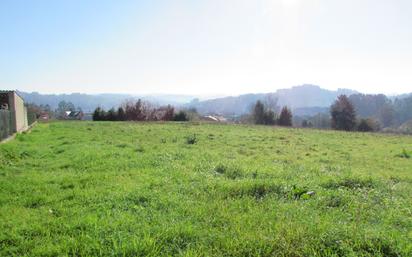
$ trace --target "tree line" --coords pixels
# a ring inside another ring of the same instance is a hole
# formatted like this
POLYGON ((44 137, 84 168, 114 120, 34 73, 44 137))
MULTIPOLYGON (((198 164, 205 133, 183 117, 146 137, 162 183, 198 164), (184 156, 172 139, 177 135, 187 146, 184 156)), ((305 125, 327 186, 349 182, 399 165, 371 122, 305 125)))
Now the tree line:
POLYGON ((42 114, 47 114, 50 119, 66 119, 67 117, 67 112, 82 112, 82 110, 80 107, 76 107, 72 102, 68 101, 60 101, 56 109, 53 109, 50 105, 46 104, 44 105, 42 104, 38 105, 33 103, 29 103, 28 102, 27 107, 30 112, 35 113, 37 120, 42 114))
POLYGON ((100 107, 97 107, 93 113, 93 120, 96 121, 189 121, 189 112, 182 110, 176 112, 174 107, 170 105, 165 106, 157 107, 148 102, 142 101, 140 98, 136 101, 127 101, 117 108, 118 109, 112 108, 107 111, 100 107))
POLYGON ((356 111, 354 105, 346 95, 340 95, 332 105, 330 109, 331 121, 331 125, 332 129, 338 130, 351 131, 358 131, 363 132, 376 131, 380 130, 380 124, 375 120, 371 118, 362 118, 358 119, 356 111))
POLYGON ((412 96, 402 98, 398 98, 393 101, 389 100, 385 95, 370 95, 356 94, 349 97, 342 95, 338 97, 338 98, 331 107, 330 111, 333 129, 349 131, 379 131, 381 130, 389 132, 395 132, 408 133, 412 132, 409 124, 412 120, 412 96))
MULTIPOLYGON (((345 95, 340 95, 330 107, 330 114, 319 114, 315 116, 316 120, 315 120, 321 128, 331 128, 336 130, 368 132, 369 131, 376 131, 380 130, 381 126, 379 121, 369 117, 365 118, 361 116, 358 117, 356 109, 353 103, 349 97, 345 95)), ((279 114, 275 111, 279 108, 272 104, 272 106, 262 101, 258 100, 253 107, 249 118, 254 124, 265 125, 293 126, 292 121, 293 116, 291 111, 287 106, 283 106, 279 114)), ((384 101, 381 116, 385 121, 389 122, 391 119, 386 108, 387 102, 384 101)), ((312 121, 304 119, 301 124, 301 127, 313 127, 312 121)))
MULTIPOLYGON (((348 98, 340 104, 347 105, 342 103, 345 101, 349 101, 353 108, 356 118, 356 126, 350 126, 352 130, 362 130, 369 129, 396 132, 406 132, 402 129, 412 123, 412 95, 398 97, 392 100, 383 94, 374 95, 362 94, 354 94, 346 97, 348 98)), ((296 117, 293 123, 302 127, 331 128, 333 129, 330 110, 329 113, 320 113, 313 116, 296 117)), ((409 125, 409 131, 412 127, 409 125)))
POLYGON ((279 115, 277 112, 277 106, 271 101, 272 104, 263 102, 258 100, 254 106, 250 117, 254 124, 263 125, 271 125, 288 126, 292 126, 292 113, 290 109, 285 105, 281 110, 279 115))

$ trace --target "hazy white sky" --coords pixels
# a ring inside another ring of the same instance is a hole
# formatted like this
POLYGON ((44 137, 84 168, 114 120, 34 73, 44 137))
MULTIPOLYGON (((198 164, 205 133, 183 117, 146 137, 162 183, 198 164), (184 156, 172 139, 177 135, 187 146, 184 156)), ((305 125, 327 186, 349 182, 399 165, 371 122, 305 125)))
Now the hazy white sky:
POLYGON ((0 5, 0 89, 15 89, 48 93, 77 92, 95 93, 110 92, 143 93, 230 94, 256 92, 270 92, 278 89, 306 83, 316 84, 331 89, 343 87, 365 92, 399 93, 412 92, 412 0, 184 0, 58 0, 1 0, 0 5))

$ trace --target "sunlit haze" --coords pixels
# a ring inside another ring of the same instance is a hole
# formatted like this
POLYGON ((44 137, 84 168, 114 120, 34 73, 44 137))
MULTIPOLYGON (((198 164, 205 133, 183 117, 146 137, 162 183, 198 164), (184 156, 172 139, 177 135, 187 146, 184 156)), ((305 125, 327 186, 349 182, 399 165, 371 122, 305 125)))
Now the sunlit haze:
POLYGON ((385 93, 390 94, 412 92, 412 1, 408 0, 229 0, 186 1, 88 0, 1 0, 0 7, 0 89, 14 89, 47 93, 83 92, 88 93, 131 93, 135 94, 162 93, 207 95, 214 94, 235 95, 245 93, 272 92, 278 89, 309 83, 329 89, 348 88, 368 93, 385 93))

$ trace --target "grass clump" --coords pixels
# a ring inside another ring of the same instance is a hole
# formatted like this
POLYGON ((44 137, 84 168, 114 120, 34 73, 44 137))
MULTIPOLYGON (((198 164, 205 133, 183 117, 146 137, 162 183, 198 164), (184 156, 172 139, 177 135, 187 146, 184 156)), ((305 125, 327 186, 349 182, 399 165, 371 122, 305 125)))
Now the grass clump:
POLYGON ((117 144, 116 147, 120 148, 124 148, 128 147, 128 144, 124 143, 119 143, 121 144, 117 144))
POLYGON ((196 144, 198 140, 196 135, 194 134, 192 135, 190 135, 186 137, 186 143, 190 145, 196 144))
POLYGON ((244 173, 240 167, 238 166, 229 166, 221 164, 218 164, 214 169, 215 174, 224 176, 226 178, 235 180, 234 179, 244 178, 244 173))
POLYGON ((376 182, 371 179, 372 178, 351 177, 346 177, 341 179, 335 180, 331 180, 321 186, 325 187, 323 188, 332 189, 344 188, 349 189, 362 189, 367 188, 365 189, 370 189, 375 187, 376 182))
POLYGON ((143 146, 139 145, 137 145, 135 149, 135 151, 139 153, 143 153, 144 151, 144 150, 143 146))
POLYGON ((272 195, 270 196, 280 197, 284 195, 284 189, 282 185, 278 184, 261 181, 257 182, 258 181, 246 181, 244 182, 239 182, 235 184, 231 184, 227 186, 224 190, 228 196, 234 198, 238 198, 251 197, 257 200, 260 200, 266 197, 272 195))
POLYGON ((341 195, 337 194, 330 194, 332 195, 327 195, 323 200, 323 205, 328 208, 337 208, 345 206, 347 203, 347 201, 345 197, 341 195))
POLYGON ((291 188, 288 192, 289 198, 292 199, 296 200, 303 199, 308 199, 315 195, 315 193, 314 191, 310 191, 305 187, 301 187, 294 185, 293 184, 291 188))
POLYGON ((396 155, 396 157, 409 159, 410 157, 411 159, 411 156, 404 148, 401 153, 396 155))
POLYGON ((33 209, 38 208, 44 205, 45 203, 45 198, 37 196, 33 196, 29 198, 28 198, 25 203, 24 206, 27 208, 33 209))

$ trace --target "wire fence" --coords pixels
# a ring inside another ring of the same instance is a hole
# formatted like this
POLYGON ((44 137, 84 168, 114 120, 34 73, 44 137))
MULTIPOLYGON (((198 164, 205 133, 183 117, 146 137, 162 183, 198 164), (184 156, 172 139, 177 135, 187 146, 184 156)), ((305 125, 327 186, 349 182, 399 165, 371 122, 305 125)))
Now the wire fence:
POLYGON ((15 132, 14 122, 12 121, 13 117, 12 112, 8 110, 0 110, 0 140, 7 138, 15 132))
MULTIPOLYGON (((14 112, 13 112, 9 110, 1 110, 0 108, 0 141, 12 135, 16 132, 16 129, 14 119, 14 112)), ((27 114, 27 118, 25 122, 27 127, 31 126, 37 119, 36 115, 34 112, 26 111, 25 114, 27 114)))
POLYGON ((28 126, 32 125, 37 119, 36 113, 32 112, 31 113, 28 109, 27 116, 28 126))

